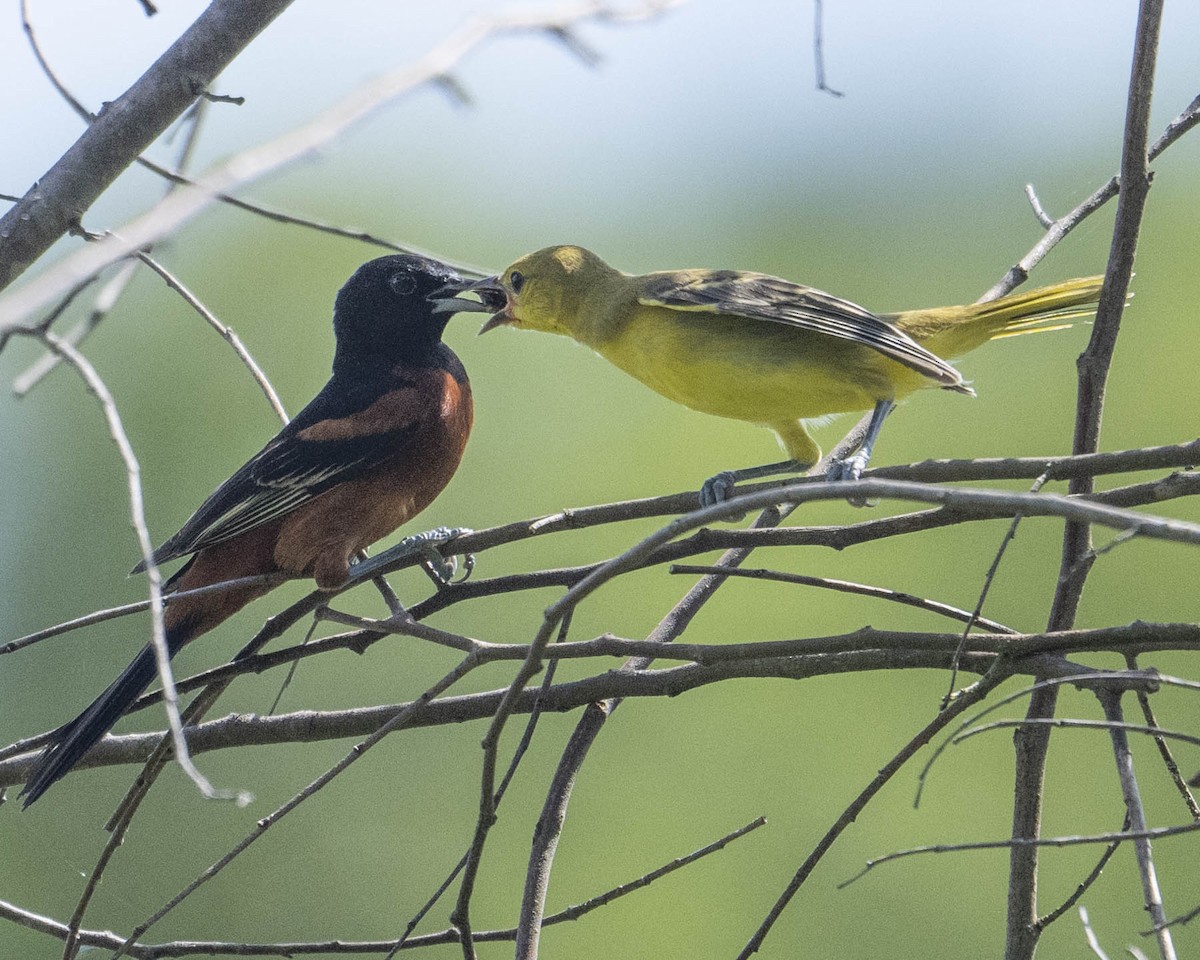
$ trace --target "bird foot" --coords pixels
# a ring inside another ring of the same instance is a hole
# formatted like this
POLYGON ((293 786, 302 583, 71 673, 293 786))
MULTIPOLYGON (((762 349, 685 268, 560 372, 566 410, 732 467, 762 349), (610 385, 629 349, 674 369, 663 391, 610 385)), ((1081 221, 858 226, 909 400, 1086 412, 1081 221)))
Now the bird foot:
POLYGON ((828 467, 825 480, 833 482, 844 481, 853 481, 859 479, 866 465, 867 461, 856 453, 845 460, 833 460, 828 467))
POLYGON ((737 477, 736 472, 727 470, 716 474, 705 480, 700 489, 699 499, 701 509, 713 506, 728 500, 734 493, 737 477))
MULTIPOLYGON (((830 482, 857 481, 869 462, 869 454, 864 457, 860 451, 845 460, 833 460, 828 467, 825 479, 830 482)), ((852 506, 859 507, 874 506, 877 502, 861 497, 849 497, 848 501, 852 506)))
POLYGON ((405 538, 397 545, 397 550, 405 550, 421 555, 421 567, 439 588, 467 580, 475 568, 475 556, 470 553, 463 554, 462 574, 456 580, 455 576, 458 571, 457 554, 444 555, 439 548, 457 537, 474 532, 471 528, 461 527, 441 527, 405 538))
POLYGON ((475 566, 475 558, 471 553, 463 554, 463 574, 454 580, 458 567, 455 554, 447 558, 439 548, 456 538, 474 532, 468 527, 440 527, 432 530, 406 537, 394 546, 373 557, 356 562, 350 567, 351 577, 357 582, 374 578, 380 570, 406 557, 419 556, 421 566, 439 588, 455 582, 461 582, 469 577, 475 566))

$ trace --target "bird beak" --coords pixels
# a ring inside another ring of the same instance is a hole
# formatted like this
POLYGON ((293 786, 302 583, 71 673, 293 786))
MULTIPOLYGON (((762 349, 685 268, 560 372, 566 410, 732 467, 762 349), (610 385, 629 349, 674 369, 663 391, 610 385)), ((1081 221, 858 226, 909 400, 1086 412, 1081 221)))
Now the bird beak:
POLYGON ((484 311, 493 313, 477 333, 481 335, 497 327, 515 322, 512 312, 512 304, 508 293, 501 283, 498 276, 492 276, 471 284, 467 289, 480 297, 484 311))
MULTIPOLYGON (((457 313, 462 312, 493 313, 507 304, 507 297, 496 283, 493 287, 500 292, 499 298, 490 292, 486 294, 479 288, 489 280, 474 282, 465 278, 448 283, 431 294, 427 298, 433 305, 431 310, 435 313, 457 313), (470 292, 479 293, 481 300, 463 299, 457 295, 470 292)), ((496 278, 489 278, 493 283, 496 278)))

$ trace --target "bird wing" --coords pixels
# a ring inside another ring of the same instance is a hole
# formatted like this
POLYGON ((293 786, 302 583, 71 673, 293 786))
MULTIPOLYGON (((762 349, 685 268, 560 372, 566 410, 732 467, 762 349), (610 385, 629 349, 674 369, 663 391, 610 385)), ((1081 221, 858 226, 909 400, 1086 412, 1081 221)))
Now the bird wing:
MULTIPOLYGON (((340 484, 365 474, 391 456, 418 428, 419 403, 406 403, 408 393, 416 400, 416 391, 406 384, 374 398, 372 403, 348 403, 339 391, 325 389, 287 427, 216 489, 186 522, 181 529, 154 552, 154 563, 164 563, 228 540, 289 513, 340 484), (386 398, 392 414, 385 430, 365 417, 361 430, 353 418, 386 398), (405 407, 411 408, 413 416, 403 417, 405 407)), ((144 561, 134 568, 133 573, 145 571, 144 561)))
POLYGON ((768 275, 735 271, 697 271, 658 272, 645 277, 639 296, 640 304, 680 310, 734 315, 781 324, 861 344, 877 351, 947 387, 968 391, 960 372, 922 346, 897 327, 855 303, 835 297, 822 291, 768 275))

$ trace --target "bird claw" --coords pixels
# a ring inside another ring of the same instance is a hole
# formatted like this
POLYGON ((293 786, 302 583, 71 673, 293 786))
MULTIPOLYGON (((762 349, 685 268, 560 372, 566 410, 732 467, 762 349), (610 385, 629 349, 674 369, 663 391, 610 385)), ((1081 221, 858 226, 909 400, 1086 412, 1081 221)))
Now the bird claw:
POLYGON ((705 480, 701 487, 699 495, 700 507, 705 508, 714 506, 727 500, 733 495, 737 478, 735 473, 729 470, 720 472, 705 480))
MULTIPOLYGON (((844 460, 833 460, 828 467, 825 479, 830 482, 855 481, 859 479, 868 462, 868 458, 862 456, 861 451, 844 460)), ((848 501, 852 506, 859 507, 874 506, 879 501, 873 501, 863 497, 848 497, 848 501)))
POLYGON ((854 481, 859 479, 868 461, 857 453, 844 460, 832 460, 826 472, 826 480, 831 482, 846 481, 854 481))
POLYGON ((405 538, 397 546, 401 549, 406 549, 420 555, 422 568, 438 587, 442 587, 463 582, 469 578, 475 567, 475 556, 470 553, 463 554, 463 572, 456 580, 455 575, 458 570, 457 555, 453 554, 447 557, 440 551, 439 547, 460 536, 474 532, 470 528, 460 527, 441 527, 405 538))
POLYGON ((453 554, 448 558, 438 549, 455 538, 474 532, 468 527, 440 527, 432 530, 406 537, 390 548, 371 558, 355 562, 351 566, 351 576, 357 582, 375 577, 378 571, 389 565, 409 556, 419 556, 422 569, 427 573, 438 587, 465 580, 470 576, 475 566, 475 558, 471 553, 464 554, 463 574, 456 581, 457 562, 453 554))

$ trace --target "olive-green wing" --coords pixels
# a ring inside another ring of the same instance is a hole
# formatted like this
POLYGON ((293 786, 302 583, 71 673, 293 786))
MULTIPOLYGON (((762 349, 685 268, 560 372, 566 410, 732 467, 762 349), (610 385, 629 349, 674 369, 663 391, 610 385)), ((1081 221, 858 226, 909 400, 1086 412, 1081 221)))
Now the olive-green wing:
POLYGON ((956 369, 926 349, 898 328, 862 307, 819 290, 768 275, 735 271, 708 271, 696 270, 655 273, 645 276, 639 292, 639 302, 647 306, 734 315, 781 324, 862 344, 912 369, 950 389, 971 392, 956 369))

